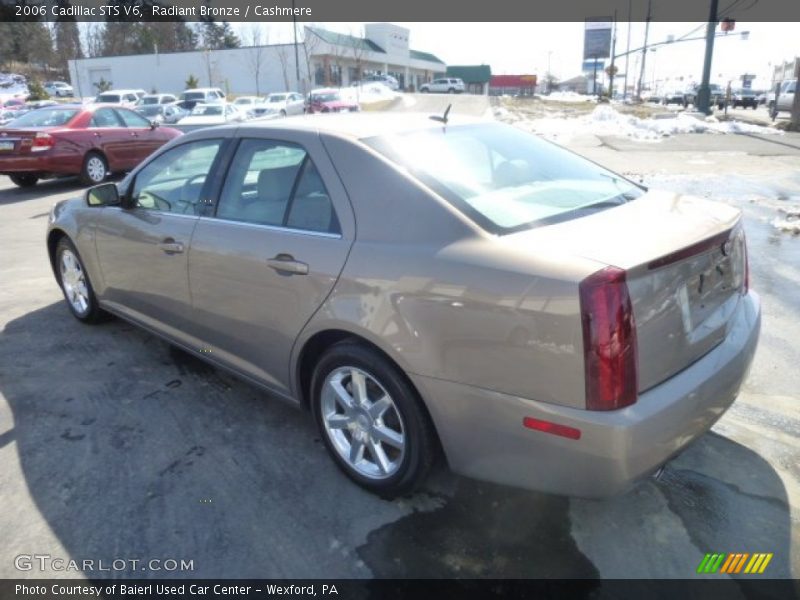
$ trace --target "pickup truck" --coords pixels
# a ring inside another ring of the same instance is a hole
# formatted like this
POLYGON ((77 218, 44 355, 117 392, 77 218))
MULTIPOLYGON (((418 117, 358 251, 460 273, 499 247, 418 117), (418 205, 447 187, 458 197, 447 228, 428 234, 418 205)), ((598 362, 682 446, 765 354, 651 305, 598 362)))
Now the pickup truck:
POLYGON ((796 87, 796 80, 787 80, 782 82, 777 90, 777 93, 773 92, 770 99, 768 101, 770 116, 774 122, 779 112, 784 111, 791 111, 793 106, 796 87))

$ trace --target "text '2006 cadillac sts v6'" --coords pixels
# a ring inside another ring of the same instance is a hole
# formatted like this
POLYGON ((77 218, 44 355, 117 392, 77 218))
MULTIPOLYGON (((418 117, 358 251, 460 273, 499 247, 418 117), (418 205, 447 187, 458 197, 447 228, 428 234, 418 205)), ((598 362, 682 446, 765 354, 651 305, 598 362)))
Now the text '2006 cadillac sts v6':
POLYGON ((92 323, 109 312, 142 326, 189 351, 311 411, 334 462, 355 482, 385 497, 410 492, 422 481, 440 450, 453 471, 481 479, 562 494, 596 496, 614 494, 652 472, 709 429, 733 402, 752 362, 760 327, 760 301, 749 288, 745 240, 739 210, 701 199, 648 190, 519 129, 495 123, 455 119, 443 124, 419 115, 336 114, 194 131, 167 144, 119 183, 93 187, 84 198, 60 202, 52 211, 46 240, 54 272, 75 318, 92 323))

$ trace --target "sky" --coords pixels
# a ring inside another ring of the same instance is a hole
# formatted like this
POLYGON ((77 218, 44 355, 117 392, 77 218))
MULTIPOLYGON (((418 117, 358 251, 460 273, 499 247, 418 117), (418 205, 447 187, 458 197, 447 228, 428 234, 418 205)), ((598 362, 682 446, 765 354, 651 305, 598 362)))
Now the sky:
MULTIPOLYGON (((489 64, 494 74, 537 74, 541 78, 548 68, 548 59, 552 73, 562 80, 580 74, 583 48, 584 22, 550 23, 419 23, 395 23, 409 29, 411 48, 433 53, 448 64, 489 64)), ((800 37, 797 23, 757 23, 737 22, 733 34, 716 39, 711 81, 725 85, 730 80, 737 82, 743 73, 752 73, 758 77, 753 87, 768 87, 773 65, 800 55, 800 37), (747 41, 737 34, 743 31, 750 32, 747 41)), ((647 53, 645 83, 657 82, 660 88, 684 89, 686 81, 701 79, 705 42, 700 40, 672 44, 647 53)), ((696 29, 690 37, 705 36, 705 23, 678 23, 654 22, 650 24, 649 43, 664 41, 672 34, 676 39, 696 29)), ((292 41, 292 23, 261 24, 269 30, 269 43, 292 41)), ((364 23, 315 23, 314 25, 339 32, 361 35, 364 23)), ((645 24, 640 21, 630 24, 631 49, 643 47, 645 24)), ((618 29, 616 46, 618 54, 624 52, 627 44, 628 23, 621 22, 618 29)), ((641 56, 641 52, 630 56, 629 73, 639 74, 641 56)), ((625 58, 617 62, 620 75, 625 71, 625 58)), ((251 24, 239 24, 240 31, 244 31, 251 24)))

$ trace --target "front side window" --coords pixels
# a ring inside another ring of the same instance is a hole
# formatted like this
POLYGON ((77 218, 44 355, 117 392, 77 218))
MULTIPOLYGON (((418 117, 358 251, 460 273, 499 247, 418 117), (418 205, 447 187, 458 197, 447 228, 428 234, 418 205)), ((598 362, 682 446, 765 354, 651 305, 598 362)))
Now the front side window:
POLYGON ((308 154, 299 146, 293 144, 268 140, 247 139, 242 141, 232 162, 219 201, 217 216, 223 219, 327 233, 340 233, 340 227, 323 181, 308 154))
POLYGON ((119 115, 126 127, 133 128, 149 128, 150 124, 148 120, 130 110, 119 109, 115 112, 119 115))
POLYGON ((138 208, 193 215, 202 215, 208 206, 202 195, 208 177, 222 144, 222 140, 202 140, 178 146, 162 154, 149 163, 136 175, 131 195, 131 202, 138 208))
POLYGON ((574 154, 511 126, 495 124, 481 124, 428 129, 400 134, 364 139, 365 143, 406 169, 414 176, 490 232, 504 234, 581 216, 599 210, 619 205, 639 197, 643 191, 633 183, 574 154))

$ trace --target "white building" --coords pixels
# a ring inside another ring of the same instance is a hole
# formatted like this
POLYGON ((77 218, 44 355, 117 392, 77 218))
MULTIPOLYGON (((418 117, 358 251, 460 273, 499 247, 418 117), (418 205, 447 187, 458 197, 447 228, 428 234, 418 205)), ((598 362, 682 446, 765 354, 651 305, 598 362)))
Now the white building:
POLYGON ((349 36, 317 28, 305 27, 304 42, 297 44, 279 44, 220 50, 183 52, 88 58, 68 61, 71 83, 80 96, 94 96, 97 92, 97 84, 104 81, 119 89, 143 89, 149 92, 179 92, 186 88, 186 81, 192 76, 197 79, 201 87, 219 87, 232 95, 257 94, 294 90, 305 92, 314 87, 347 85, 369 74, 392 74, 403 88, 418 88, 421 84, 445 73, 446 65, 435 55, 410 49, 410 30, 398 26, 384 23, 365 25, 365 38, 349 36))

